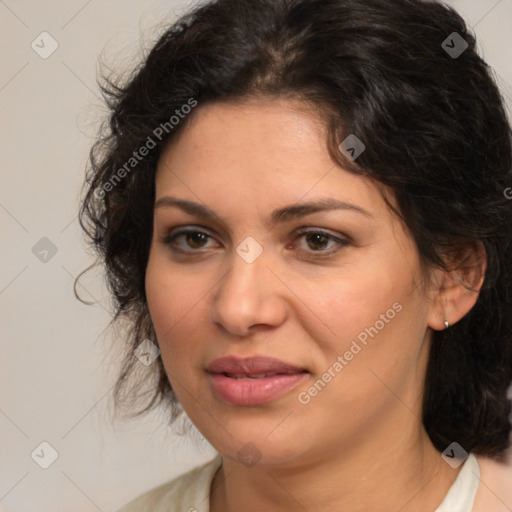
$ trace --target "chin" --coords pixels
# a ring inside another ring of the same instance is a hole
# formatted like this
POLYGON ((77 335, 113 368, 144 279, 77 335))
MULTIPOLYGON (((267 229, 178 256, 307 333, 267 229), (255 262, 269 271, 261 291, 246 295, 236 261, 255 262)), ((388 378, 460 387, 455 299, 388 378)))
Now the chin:
POLYGON ((260 417, 254 417, 231 419, 224 417, 223 426, 226 430, 220 427, 213 431, 211 422, 206 428, 198 428, 211 445, 223 456, 243 464, 248 467, 257 466, 286 466, 298 459, 305 453, 304 437, 300 435, 302 429, 294 430, 291 423, 285 426, 279 424, 286 415, 281 414, 279 420, 260 417))

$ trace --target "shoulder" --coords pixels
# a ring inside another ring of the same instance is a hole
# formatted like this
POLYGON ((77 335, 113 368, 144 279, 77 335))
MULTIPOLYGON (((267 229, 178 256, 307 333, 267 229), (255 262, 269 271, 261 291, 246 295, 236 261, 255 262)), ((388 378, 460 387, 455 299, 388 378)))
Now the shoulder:
POLYGON ((217 455, 214 459, 170 481, 156 487, 139 496, 121 508, 117 512, 173 512, 177 510, 185 512, 207 512, 209 508, 209 497, 211 482, 222 462, 221 456, 217 455))
POLYGON ((509 512, 512 507, 512 452, 508 452, 508 459, 501 461, 479 456, 477 458, 480 468, 480 484, 475 498, 474 507, 474 512, 509 512))

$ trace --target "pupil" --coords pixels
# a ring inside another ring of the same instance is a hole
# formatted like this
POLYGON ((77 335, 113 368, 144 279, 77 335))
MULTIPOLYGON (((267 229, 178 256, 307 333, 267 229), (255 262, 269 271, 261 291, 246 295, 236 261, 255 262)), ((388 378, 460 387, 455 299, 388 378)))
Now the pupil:
POLYGON ((187 242, 190 246, 195 247, 200 247, 203 243, 205 240, 205 235, 201 233, 188 233, 187 236, 187 242))
POLYGON ((310 235, 309 241, 313 243, 310 243, 310 247, 315 248, 321 248, 325 246, 326 238, 324 235, 318 234, 312 234, 314 235, 310 235))

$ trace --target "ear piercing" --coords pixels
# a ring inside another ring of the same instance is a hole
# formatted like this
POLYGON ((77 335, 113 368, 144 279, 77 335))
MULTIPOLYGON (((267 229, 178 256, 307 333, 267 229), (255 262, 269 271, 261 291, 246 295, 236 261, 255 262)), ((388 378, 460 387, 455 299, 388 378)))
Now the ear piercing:
POLYGON ((446 329, 449 328, 449 323, 446 319, 444 322, 444 324, 446 329))

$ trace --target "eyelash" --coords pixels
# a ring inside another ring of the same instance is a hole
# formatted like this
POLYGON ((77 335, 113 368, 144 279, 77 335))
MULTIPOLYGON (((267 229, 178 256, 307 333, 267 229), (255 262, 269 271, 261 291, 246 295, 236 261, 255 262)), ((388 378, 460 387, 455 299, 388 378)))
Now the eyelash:
MULTIPOLYGON (((307 235, 319 235, 329 241, 338 243, 336 248, 328 250, 319 250, 303 251, 312 254, 319 258, 331 256, 350 244, 348 240, 334 236, 330 233, 320 229, 300 228, 294 234, 294 238, 293 242, 296 242, 298 239, 307 235)), ((195 227, 190 227, 192 228, 181 229, 173 233, 170 233, 161 240, 165 245, 168 245, 172 252, 184 254, 199 253, 204 248, 185 250, 180 248, 175 245, 176 238, 189 234, 201 233, 209 238, 215 238, 207 232, 195 227)))

